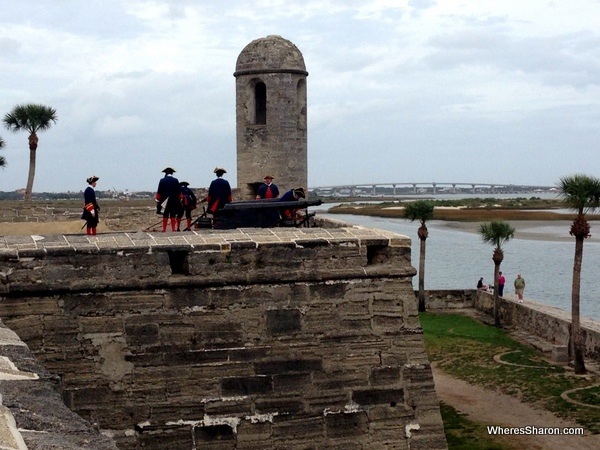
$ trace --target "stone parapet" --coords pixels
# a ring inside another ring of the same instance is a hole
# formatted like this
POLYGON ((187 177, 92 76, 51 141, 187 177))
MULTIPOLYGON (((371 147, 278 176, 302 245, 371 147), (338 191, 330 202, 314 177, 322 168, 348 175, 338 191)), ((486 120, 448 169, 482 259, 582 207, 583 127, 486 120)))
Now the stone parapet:
POLYGON ((113 233, 95 236, 74 235, 26 236, 6 236, 0 238, 0 293, 50 292, 123 289, 158 288, 169 286, 247 284, 276 281, 284 282, 313 281, 359 277, 373 278, 382 276, 411 277, 416 273, 410 265, 410 239, 394 233, 357 227, 331 229, 301 228, 209 230, 187 233, 113 233))
POLYGON ((0 239, 0 318, 24 340, 47 370, 59 376, 63 402, 81 417, 97 426, 122 449, 205 448, 447 448, 429 362, 425 352, 412 284, 416 271, 410 264, 410 238, 389 232, 358 227, 341 228, 205 230, 189 233, 118 233, 93 236, 7 236, 0 239))

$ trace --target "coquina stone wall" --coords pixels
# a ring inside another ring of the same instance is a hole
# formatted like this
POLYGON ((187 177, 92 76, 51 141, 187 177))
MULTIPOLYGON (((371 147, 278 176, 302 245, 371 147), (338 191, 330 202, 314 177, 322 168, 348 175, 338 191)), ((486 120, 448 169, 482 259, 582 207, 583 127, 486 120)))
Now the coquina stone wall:
MULTIPOLYGON (((500 298, 500 315, 501 323, 505 326, 525 331, 530 334, 538 337, 551 344, 558 346, 568 346, 570 333, 571 313, 527 298, 523 304, 509 298, 500 298)), ((585 346, 585 356, 600 361, 600 323, 585 317, 581 317, 581 325, 585 346)), ((493 314, 493 294, 482 291, 476 291, 474 307, 488 314, 493 314)))
POLYGON ((0 318, 25 341, 48 371, 60 376, 60 387, 65 404, 83 418, 96 425, 122 449, 288 449, 292 448, 411 449, 447 448, 429 362, 426 358, 411 280, 416 272, 410 264, 410 239, 392 233, 356 227, 328 229, 285 229, 205 230, 186 234, 116 233, 94 236, 17 236, 0 238, 0 318))

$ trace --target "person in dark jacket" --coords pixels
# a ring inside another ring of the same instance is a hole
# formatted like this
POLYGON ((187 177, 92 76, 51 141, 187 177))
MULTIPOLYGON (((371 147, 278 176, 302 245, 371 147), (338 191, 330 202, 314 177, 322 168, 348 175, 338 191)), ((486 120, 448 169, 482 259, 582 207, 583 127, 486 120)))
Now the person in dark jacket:
POLYGON ((155 197, 157 204, 157 214, 162 214, 163 218, 162 227, 162 231, 165 232, 170 218, 171 230, 176 232, 177 226, 177 218, 180 217, 180 212, 182 208, 181 201, 181 191, 178 179, 173 176, 175 169, 168 167, 161 171, 166 174, 159 182, 158 188, 155 197))
POLYGON ((259 188, 257 192, 256 199, 270 199, 279 197, 279 190, 277 186, 273 182, 274 176, 268 175, 264 177, 264 182, 259 188))
POLYGON ((95 189, 99 177, 94 175, 86 179, 88 186, 84 192, 84 206, 81 218, 86 220, 86 235, 97 235, 97 226, 99 222, 99 212, 100 208, 96 200, 95 189))
POLYGON ((216 167, 213 172, 217 175, 217 178, 211 182, 206 200, 208 204, 207 208, 209 213, 215 215, 227 204, 232 202, 232 194, 230 185, 228 181, 221 177, 227 172, 224 168, 216 167))
MULTIPOLYGON (((303 200, 306 196, 304 189, 300 187, 298 188, 292 189, 283 194, 279 201, 283 202, 298 201, 301 197, 303 200)), ((298 208, 290 208, 282 211, 282 220, 297 220, 298 208)))
POLYGON ((197 205, 197 199, 193 191, 188 187, 189 183, 185 181, 180 182, 181 192, 181 198, 182 208, 179 216, 177 222, 177 231, 180 231, 180 224, 184 213, 186 217, 187 227, 184 229, 191 231, 192 215, 192 210, 196 209, 197 205))

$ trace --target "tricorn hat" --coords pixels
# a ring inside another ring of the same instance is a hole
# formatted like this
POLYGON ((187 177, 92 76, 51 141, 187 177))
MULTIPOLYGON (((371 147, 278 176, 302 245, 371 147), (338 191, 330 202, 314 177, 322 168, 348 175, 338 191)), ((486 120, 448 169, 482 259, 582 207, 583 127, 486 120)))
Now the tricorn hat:
POLYGON ((293 193, 299 197, 304 198, 306 197, 304 189, 301 187, 293 190, 293 193))
POLYGON ((166 167, 162 172, 166 174, 172 174, 176 172, 176 170, 170 167, 166 167))
POLYGON ((215 175, 216 174, 221 173, 227 173, 227 172, 224 168, 218 167, 217 166, 214 170, 215 175))
POLYGON ((88 184, 91 184, 99 180, 99 177, 93 175, 86 179, 86 180, 88 184))
POLYGON ((181 181, 179 184, 182 186, 188 186, 189 184, 189 182, 185 181, 181 181))
POLYGON ((271 180, 275 178, 271 175, 267 175, 263 178, 266 180, 267 179, 271 179, 271 180))

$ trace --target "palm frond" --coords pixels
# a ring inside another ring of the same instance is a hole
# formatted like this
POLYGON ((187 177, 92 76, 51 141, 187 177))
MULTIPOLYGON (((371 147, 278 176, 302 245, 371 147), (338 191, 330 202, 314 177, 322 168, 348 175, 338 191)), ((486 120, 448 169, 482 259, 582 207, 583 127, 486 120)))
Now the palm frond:
POLYGON ((17 133, 22 130, 26 130, 30 133, 34 133, 47 130, 50 126, 58 120, 56 111, 54 108, 39 104, 26 104, 15 106, 12 111, 6 114, 3 119, 4 124, 7 129, 17 133))
POLYGON ((500 221, 493 221, 488 223, 484 223, 480 225, 479 232, 484 243, 490 243, 499 248, 506 242, 507 242, 514 237, 515 229, 506 222, 500 221))
POLYGON ((431 201, 419 200, 421 201, 409 202, 404 205, 404 218, 412 221, 419 220, 423 225, 429 220, 433 218, 434 209, 434 205, 431 201))

